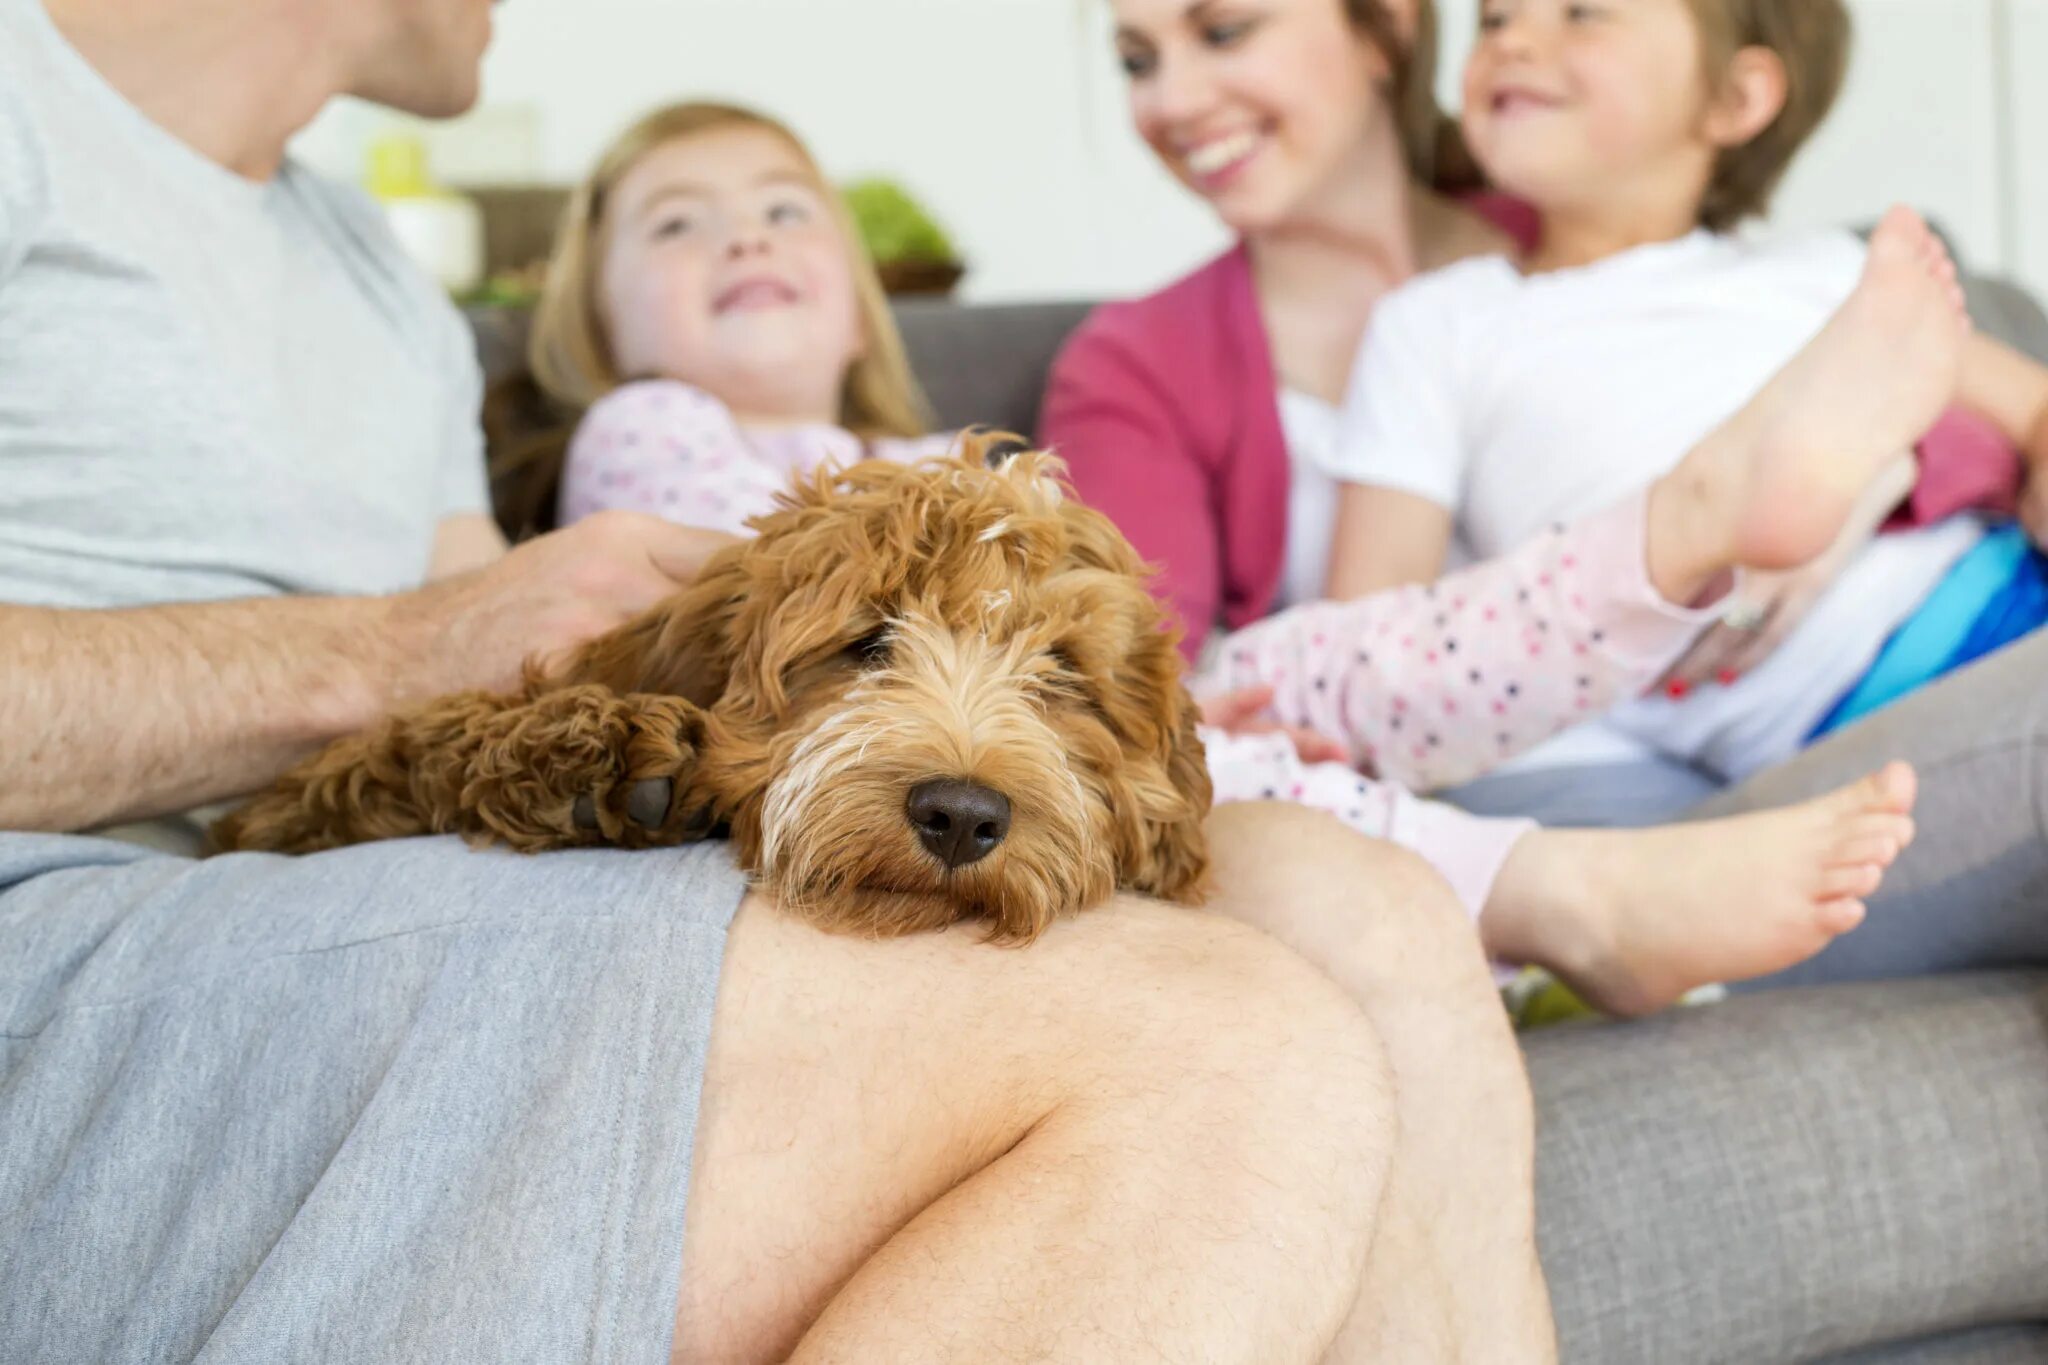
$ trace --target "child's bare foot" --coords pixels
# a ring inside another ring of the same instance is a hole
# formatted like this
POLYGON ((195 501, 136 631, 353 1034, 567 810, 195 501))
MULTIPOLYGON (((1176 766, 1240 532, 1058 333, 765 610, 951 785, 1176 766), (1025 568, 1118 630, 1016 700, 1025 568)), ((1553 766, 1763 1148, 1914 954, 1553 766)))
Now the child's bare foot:
POLYGON ((1720 820, 1637 831, 1543 830, 1521 839, 1499 876, 1479 924, 1492 956, 1546 967, 1598 1009, 1617 1015, 1640 1015, 1666 1007, 1697 986, 1767 975, 1802 962, 1863 921, 1864 901, 1911 838, 1916 781, 1911 767, 1897 762, 1866 778, 1800 805, 1720 820))
POLYGON ((1651 494, 1651 563, 1653 578, 1677 600, 1686 600, 1727 568, 1788 569, 1808 563, 1832 546, 1868 485, 1927 430, 1952 398, 1969 324, 1953 263, 1939 240, 1916 214, 1901 208, 1890 212, 1872 237, 1862 280, 1827 325, 1744 408, 1707 438, 1651 494))

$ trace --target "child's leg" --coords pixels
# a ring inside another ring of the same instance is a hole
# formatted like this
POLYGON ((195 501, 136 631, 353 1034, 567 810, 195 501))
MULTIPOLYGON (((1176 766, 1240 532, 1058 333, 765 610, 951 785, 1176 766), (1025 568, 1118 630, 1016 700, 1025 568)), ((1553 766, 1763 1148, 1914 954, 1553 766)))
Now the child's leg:
POLYGON ((1479 927, 1491 955, 1545 966, 1606 1012, 1633 1016, 1663 1008, 1697 986, 1769 975, 1803 962, 1863 921, 1867 898, 1913 836, 1914 773, 1907 765, 1897 763, 1810 801, 1739 817, 1637 830, 1540 830, 1519 841, 1494 881, 1479 927))
POLYGON ((1445 878, 1470 916, 1477 919, 1486 903, 1497 875, 1520 839, 1537 828, 1533 821, 1472 816, 1446 805, 1421 799, 1397 784, 1370 779, 1339 763, 1302 763, 1291 741, 1279 734, 1232 736, 1203 731, 1216 804, 1263 800, 1295 802, 1336 816, 1356 830, 1417 852, 1445 878))
POLYGON ((1448 576, 1433 587, 1396 590, 1352 602, 1299 608, 1232 636, 1204 690, 1270 685, 1279 722, 1320 731, 1347 743, 1354 761, 1418 789, 1433 790, 1477 777, 1518 752, 1648 686, 1682 653, 1710 612, 1683 610, 1741 567, 1776 569, 1804 563, 1829 549, 1865 489, 1935 418, 1950 398, 1966 326, 1952 264, 1919 218, 1895 212, 1874 237, 1864 279, 1833 320, 1756 398, 1639 499, 1542 538, 1516 553, 1448 576))
POLYGON ((1862 921, 1862 903, 1912 836, 1913 773, 1900 764, 1812 801, 1731 819, 1634 831, 1555 831, 1524 821, 1475 817, 1333 764, 1302 764, 1284 735, 1234 737, 1204 733, 1217 803, 1265 799, 1299 802, 1335 815, 1359 831, 1411 849, 1444 876, 1478 924, 1482 943, 1495 960, 1541 965, 1567 981, 1589 1002, 1614 1014, 1641 1014, 1662 1008, 1697 986, 1773 973, 1804 961, 1862 921))
POLYGON ((1640 495, 1577 525, 1550 532, 1509 555, 1450 575, 1432 587, 1413 586, 1349 601, 1299 607, 1230 636, 1215 670, 1196 685, 1201 693, 1264 685, 1273 690, 1272 710, 1281 723, 1317 731, 1345 743, 1355 764, 1418 790, 1434 790, 1468 781, 1542 741, 1641 693, 1683 653, 1716 611, 1675 606, 1651 584, 1645 561, 1647 499, 1640 495))

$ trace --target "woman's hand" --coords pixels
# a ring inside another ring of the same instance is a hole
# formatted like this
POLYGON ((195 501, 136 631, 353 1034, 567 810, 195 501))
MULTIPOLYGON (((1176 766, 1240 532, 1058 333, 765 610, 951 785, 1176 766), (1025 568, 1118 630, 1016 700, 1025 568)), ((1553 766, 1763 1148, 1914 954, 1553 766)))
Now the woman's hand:
POLYGON ((1308 728, 1283 726, 1269 718, 1268 712, 1275 693, 1271 687, 1260 685, 1217 694, 1201 701, 1200 708, 1203 724, 1232 735, 1283 734, 1292 742, 1299 758, 1305 763, 1336 762, 1349 764, 1350 758, 1344 747, 1334 740, 1308 728))
POLYGON ((1860 500, 1836 543, 1817 559, 1797 569, 1780 572, 1745 571, 1729 601, 1721 622, 1708 629, 1665 675, 1659 685, 1674 698, 1711 681, 1727 686, 1763 663, 1803 621, 1815 603, 1911 493, 1919 469, 1916 461, 1903 457, 1876 479, 1860 500))
POLYGON ((2018 519, 2036 548, 2048 553, 2048 407, 2044 409, 2022 445, 2024 477, 2017 509, 2018 519))
POLYGON ((1765 661, 1804 620, 1810 609, 1869 540, 1871 531, 1859 529, 1858 535, 1844 537, 1822 557, 1799 569, 1779 573, 1745 572, 1720 622, 1709 628, 1666 674, 1659 685, 1674 698, 1708 682, 1730 685, 1765 661))

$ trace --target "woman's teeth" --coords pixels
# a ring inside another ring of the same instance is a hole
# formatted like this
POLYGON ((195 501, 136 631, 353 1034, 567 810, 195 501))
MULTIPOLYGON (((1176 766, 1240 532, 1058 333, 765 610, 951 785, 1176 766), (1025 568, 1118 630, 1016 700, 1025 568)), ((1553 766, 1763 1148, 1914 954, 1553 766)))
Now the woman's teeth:
POLYGON ((1185 153, 1183 160, 1188 170, 1196 176, 1212 175, 1249 155, 1258 145, 1258 134, 1248 131, 1207 142, 1185 153))

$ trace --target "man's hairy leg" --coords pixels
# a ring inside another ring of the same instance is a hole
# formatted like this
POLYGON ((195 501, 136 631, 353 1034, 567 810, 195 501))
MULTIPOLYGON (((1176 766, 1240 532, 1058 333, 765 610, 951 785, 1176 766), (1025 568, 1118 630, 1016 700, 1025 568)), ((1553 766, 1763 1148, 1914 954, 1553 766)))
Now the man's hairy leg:
POLYGON ((678 1361, 972 1361, 1145 1358, 1266 1363, 1317 1359, 1355 1299, 1393 1139, 1385 1062, 1370 1029, 1330 982, 1259 934, 1196 912, 1128 900, 1060 923, 1029 949, 991 948, 970 928, 880 943, 824 935, 751 898, 733 926, 716 1015, 689 1204, 675 1354, 678 1361))

